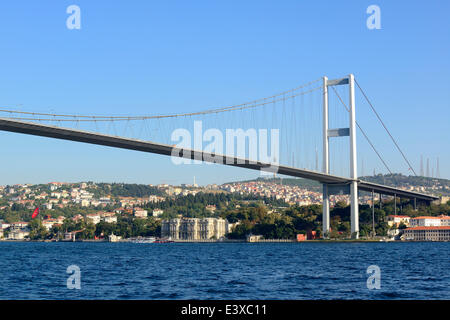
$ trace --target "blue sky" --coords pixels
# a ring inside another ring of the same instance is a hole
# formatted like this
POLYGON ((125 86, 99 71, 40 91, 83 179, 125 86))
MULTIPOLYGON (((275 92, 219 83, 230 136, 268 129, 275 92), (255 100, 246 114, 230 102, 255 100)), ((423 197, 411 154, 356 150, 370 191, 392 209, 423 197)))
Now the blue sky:
MULTIPOLYGON (((450 24, 448 18, 450 3, 446 1, 175 1, 17 1, 0 3, 0 106, 20 110, 96 114, 158 114, 195 111, 215 106, 229 105, 271 95, 325 75, 332 78, 354 73, 419 174, 420 155, 434 163, 439 156, 441 177, 450 178, 449 119, 450 24), (66 26, 66 8, 73 3, 81 7, 81 30, 69 30, 66 26), (381 10, 381 30, 369 30, 366 26, 367 6, 377 4, 381 10)), ((136 152, 1 132, 0 185, 19 183, 40 183, 52 181, 78 181, 82 180, 148 183, 192 183, 194 175, 199 184, 216 183, 255 177, 255 172, 213 165, 175 166, 166 157, 136 152)), ((357 104, 357 118, 386 157, 394 171, 407 173, 406 166, 367 107, 357 104)), ((363 153, 366 174, 376 167, 374 154, 363 153)))

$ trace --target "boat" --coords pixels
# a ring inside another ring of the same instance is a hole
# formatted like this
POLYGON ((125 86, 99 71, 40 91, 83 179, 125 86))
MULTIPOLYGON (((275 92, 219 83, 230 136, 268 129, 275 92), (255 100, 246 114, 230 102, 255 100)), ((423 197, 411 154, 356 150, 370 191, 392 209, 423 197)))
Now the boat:
POLYGON ((175 241, 170 240, 166 240, 160 239, 158 240, 157 240, 153 243, 172 243, 175 241))
POLYGON ((153 237, 138 237, 136 238, 131 238, 126 242, 137 243, 173 243, 174 241, 170 239, 164 239, 153 237))
POLYGON ((129 242, 136 243, 154 243, 156 242, 156 238, 152 237, 145 238, 143 237, 138 237, 140 238, 133 239, 129 242))

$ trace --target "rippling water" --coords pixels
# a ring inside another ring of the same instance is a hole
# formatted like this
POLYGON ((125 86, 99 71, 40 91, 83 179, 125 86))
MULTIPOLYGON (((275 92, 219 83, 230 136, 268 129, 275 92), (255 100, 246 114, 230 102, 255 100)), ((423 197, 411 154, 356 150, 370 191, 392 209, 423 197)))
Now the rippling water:
POLYGON ((449 243, 240 243, 188 243, 150 244, 115 243, 15 243, 0 242, 0 299, 450 299, 449 243), (366 270, 369 265, 378 265, 381 270, 381 290, 369 290, 366 285, 367 277, 366 270), (66 281, 69 276, 66 272, 68 265, 78 265, 81 270, 81 290, 67 290, 66 281))

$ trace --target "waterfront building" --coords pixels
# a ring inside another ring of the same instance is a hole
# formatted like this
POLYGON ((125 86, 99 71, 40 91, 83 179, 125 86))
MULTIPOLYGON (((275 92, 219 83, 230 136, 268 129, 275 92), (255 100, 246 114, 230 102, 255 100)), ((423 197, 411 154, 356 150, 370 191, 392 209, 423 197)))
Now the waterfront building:
POLYGON ((112 233, 112 234, 108 236, 108 241, 111 242, 119 242, 117 241, 121 240, 122 237, 121 236, 117 236, 112 233))
POLYGON ((263 236, 261 235, 254 235, 250 234, 245 238, 247 238, 247 242, 257 242, 263 239, 263 236))
POLYGON ((404 230, 404 240, 423 241, 450 241, 450 226, 431 226, 427 227, 423 226, 418 226, 414 227, 408 228, 404 230))
POLYGON ((70 232, 65 232, 64 235, 64 241, 76 241, 76 234, 84 231, 82 230, 84 229, 70 232))
POLYGON ((174 240, 195 240, 218 239, 224 237, 227 231, 227 225, 226 220, 219 218, 177 218, 175 219, 163 220, 161 228, 161 237, 166 238, 170 238, 174 240))
POLYGON ((12 240, 24 240, 25 238, 25 237, 29 236, 29 231, 26 229, 14 229, 9 232, 7 239, 12 240))
POLYGON ((440 220, 440 225, 443 226, 450 226, 450 216, 446 216, 443 215, 439 216, 440 220))
POLYGON ((299 242, 308 240, 307 239, 307 235, 305 234, 297 234, 297 241, 299 242))

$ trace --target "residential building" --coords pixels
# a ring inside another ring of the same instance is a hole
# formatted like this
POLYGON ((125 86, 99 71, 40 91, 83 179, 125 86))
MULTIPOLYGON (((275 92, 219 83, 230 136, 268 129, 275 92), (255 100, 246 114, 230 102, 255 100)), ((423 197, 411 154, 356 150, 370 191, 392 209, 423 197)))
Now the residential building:
POLYGON ((165 200, 165 198, 163 197, 152 195, 150 195, 149 198, 149 202, 151 202, 155 203, 160 202, 165 200))
POLYGON ((101 220, 101 219, 100 215, 96 214, 88 214, 87 213, 86 218, 89 220, 94 224, 98 224, 101 220))
POLYGON ((1 224, 0 222, 0 229, 6 229, 10 227, 10 225, 11 224, 7 223, 2 222, 1 224))
POLYGON ((14 229, 9 232, 7 239, 12 240, 21 240, 25 239, 25 237, 29 236, 29 231, 26 229, 14 229))
POLYGON ((29 223, 27 222, 12 222, 14 223, 10 223, 10 229, 13 230, 20 230, 28 227, 29 223))
POLYGON ((427 227, 434 226, 441 226, 441 220, 445 220, 445 216, 433 217, 435 216, 419 216, 421 217, 411 218, 410 221, 410 226, 413 227, 423 226, 427 227))
POLYGON ((115 213, 113 212, 107 212, 102 214, 101 215, 101 220, 108 223, 116 223, 117 221, 117 217, 115 213))
POLYGON ((58 219, 45 219, 42 221, 42 225, 48 230, 50 230, 53 226, 54 225, 59 223, 58 219))
POLYGON ((91 201, 86 199, 81 199, 81 205, 82 207, 86 207, 90 206, 91 201))
POLYGON ((134 210, 134 216, 140 218, 145 218, 149 215, 148 214, 147 210, 142 209, 138 208, 134 210))
POLYGON ((387 224, 391 227, 395 226, 397 227, 402 223, 407 226, 409 226, 411 217, 403 215, 388 215, 386 221, 387 219, 387 224))
POLYGON ((164 211, 161 209, 154 209, 152 213, 153 216, 156 217, 157 217, 163 214, 164 211))

